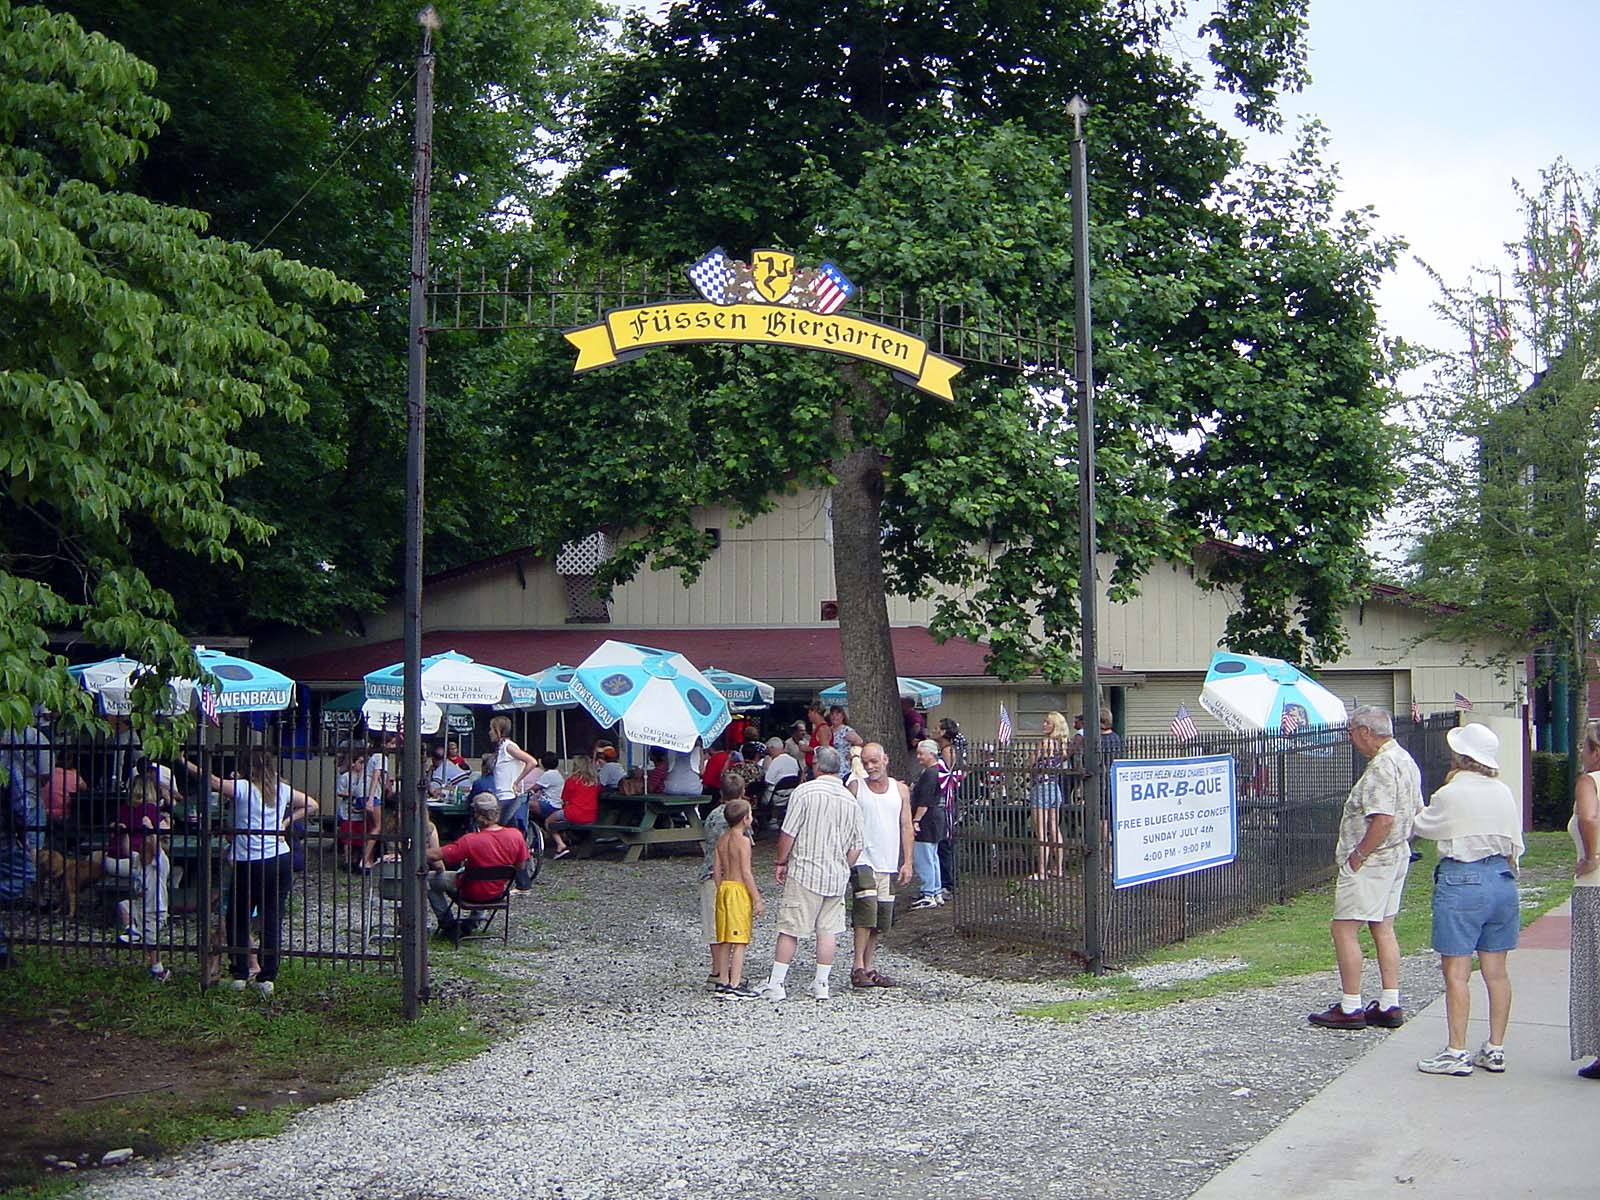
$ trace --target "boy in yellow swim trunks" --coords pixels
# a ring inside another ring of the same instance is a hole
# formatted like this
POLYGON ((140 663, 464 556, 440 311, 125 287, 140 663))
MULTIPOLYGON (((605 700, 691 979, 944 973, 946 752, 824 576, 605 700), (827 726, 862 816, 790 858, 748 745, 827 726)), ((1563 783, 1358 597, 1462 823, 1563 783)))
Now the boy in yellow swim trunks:
POLYGON ((744 799, 732 799, 724 807, 728 829, 718 840, 715 851, 713 878, 716 884, 715 912, 717 944, 713 951, 721 950, 719 979, 715 993, 720 999, 756 998, 756 991, 742 980, 744 959, 751 936, 753 918, 763 915, 765 907, 753 876, 751 861, 751 842, 746 832, 751 820, 751 807, 744 799))

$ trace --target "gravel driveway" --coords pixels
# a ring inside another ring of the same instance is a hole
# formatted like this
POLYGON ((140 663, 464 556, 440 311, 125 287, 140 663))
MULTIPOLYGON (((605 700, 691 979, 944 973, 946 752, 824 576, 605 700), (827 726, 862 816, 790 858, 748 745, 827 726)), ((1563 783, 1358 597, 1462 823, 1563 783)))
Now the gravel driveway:
MULTIPOLYGON (((628 865, 606 861, 549 864, 514 925, 512 951, 481 951, 499 969, 520 978, 528 1023, 479 1059, 440 1071, 397 1074, 359 1097, 308 1110, 275 1138, 201 1147, 179 1157, 102 1174, 88 1195, 127 1198, 360 1196, 366 1200, 456 1198, 783 1197, 787 1198, 1185 1197, 1386 1034, 1339 1034, 1309 1030, 1304 1015, 1330 1001, 1330 973, 1265 990, 1065 1024, 1016 1016, 1018 1007, 1074 995, 1068 984, 986 982, 917 964, 886 949, 878 965, 906 982, 904 989, 851 993, 844 947, 833 973, 834 999, 821 1005, 808 997, 812 961, 803 945, 787 1003, 719 1001, 700 990, 706 972, 693 895, 696 862, 680 856, 628 865)), ((1407 1007, 1419 1008, 1438 991, 1436 967, 1419 956, 1406 961, 1407 1007)), ((758 924, 751 975, 763 979, 774 939, 770 916, 758 924)))

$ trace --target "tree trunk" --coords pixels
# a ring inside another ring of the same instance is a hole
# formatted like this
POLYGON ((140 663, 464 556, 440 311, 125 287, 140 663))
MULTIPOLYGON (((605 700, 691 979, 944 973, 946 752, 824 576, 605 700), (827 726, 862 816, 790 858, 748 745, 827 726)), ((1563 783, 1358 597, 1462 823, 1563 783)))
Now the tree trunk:
MULTIPOLYGON (((888 752, 894 777, 905 780, 909 770, 887 607, 882 557, 883 458, 875 446, 857 444, 848 400, 841 397, 834 405, 833 428, 837 451, 831 465, 836 478, 832 507, 835 576, 851 725, 868 741, 880 741, 888 752)), ((861 419, 878 429, 887 417, 888 405, 883 395, 850 364, 841 364, 840 371, 862 403, 861 419)))

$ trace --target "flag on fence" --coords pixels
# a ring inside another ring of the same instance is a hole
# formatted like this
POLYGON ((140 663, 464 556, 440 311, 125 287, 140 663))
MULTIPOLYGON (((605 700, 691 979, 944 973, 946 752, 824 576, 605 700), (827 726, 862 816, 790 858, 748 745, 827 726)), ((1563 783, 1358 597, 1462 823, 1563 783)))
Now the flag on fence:
POLYGON ((1297 704, 1285 705, 1281 718, 1280 728, 1283 735, 1293 734, 1303 723, 1302 711, 1297 704))
POLYGON ((200 692, 200 708, 205 720, 214 726, 220 726, 219 701, 217 692, 213 689, 208 687, 201 687, 200 692))
POLYGON ((1473 702, 1466 696, 1458 691, 1454 693, 1454 706, 1457 710, 1470 711, 1473 709, 1473 702))
POLYGON ((1181 703, 1171 724, 1171 731, 1174 737, 1181 743, 1198 737, 1198 730, 1185 704, 1181 703))
POLYGON ((1423 719, 1423 715, 1417 700, 1413 697, 1410 703, 1410 713, 1412 722, 1418 724, 1422 723, 1423 719))
POLYGON ((1009 743, 1013 735, 1013 729, 1011 719, 1006 705, 1002 702, 999 709, 999 721, 997 733, 997 741, 1003 745, 1009 743))

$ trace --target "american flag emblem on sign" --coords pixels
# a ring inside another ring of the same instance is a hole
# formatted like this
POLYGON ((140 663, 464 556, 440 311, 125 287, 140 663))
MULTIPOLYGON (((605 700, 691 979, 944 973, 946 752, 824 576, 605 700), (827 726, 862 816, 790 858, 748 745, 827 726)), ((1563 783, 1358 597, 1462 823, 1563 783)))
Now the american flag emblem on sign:
POLYGON ((812 285, 812 292, 817 298, 816 311, 826 315, 838 310, 858 290, 838 267, 830 261, 825 261, 818 267, 818 277, 812 285))
POLYGON ((1171 724, 1171 731, 1174 737, 1180 742, 1185 742, 1198 738, 1198 730, 1185 704, 1181 704, 1171 724))
POLYGON ((707 253, 687 270, 688 277, 697 290, 706 300, 719 304, 727 304, 726 291, 735 274, 722 247, 717 247, 707 253))

